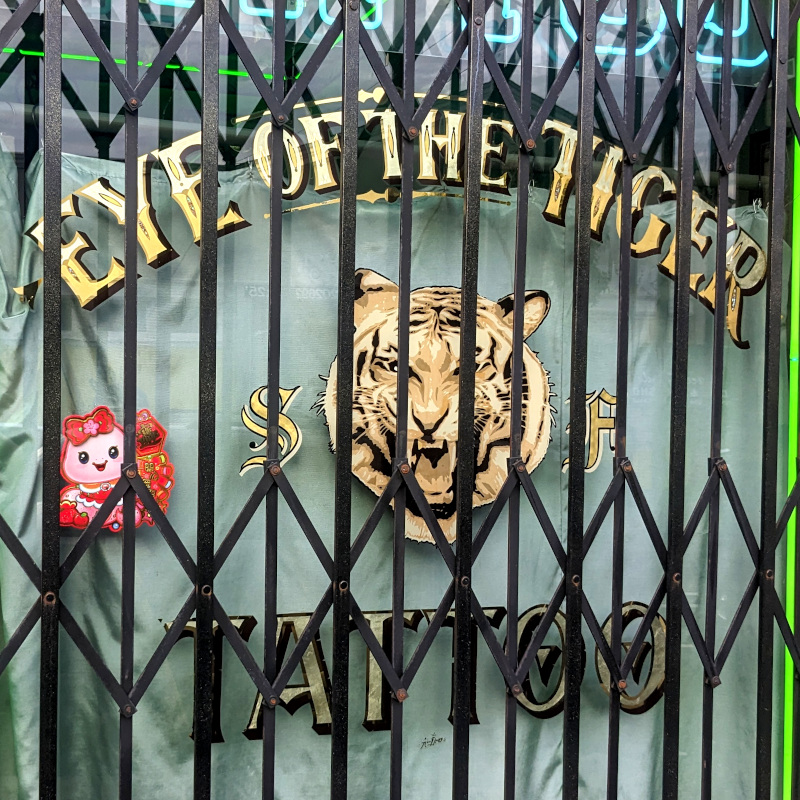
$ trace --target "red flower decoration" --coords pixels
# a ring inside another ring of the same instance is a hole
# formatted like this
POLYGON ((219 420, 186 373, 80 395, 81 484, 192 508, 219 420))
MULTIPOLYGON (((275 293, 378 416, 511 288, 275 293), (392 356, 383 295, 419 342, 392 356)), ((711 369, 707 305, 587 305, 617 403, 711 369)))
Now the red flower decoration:
POLYGON ((115 418, 112 412, 105 406, 100 406, 87 416, 79 416, 75 415, 66 417, 64 421, 64 435, 71 444, 78 446, 82 444, 92 436, 111 432, 115 426, 115 418))

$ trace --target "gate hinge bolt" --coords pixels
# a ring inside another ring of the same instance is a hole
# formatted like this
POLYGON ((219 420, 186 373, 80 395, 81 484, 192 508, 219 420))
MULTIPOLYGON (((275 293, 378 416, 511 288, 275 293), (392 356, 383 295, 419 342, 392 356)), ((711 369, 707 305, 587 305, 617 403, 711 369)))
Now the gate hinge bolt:
POLYGON ((397 701, 401 703, 405 701, 408 697, 408 694, 405 688, 400 688, 396 693, 396 697, 397 701))
POLYGON ((278 464, 274 464, 270 466, 269 470, 271 475, 276 475, 280 474, 281 470, 280 466, 278 464))

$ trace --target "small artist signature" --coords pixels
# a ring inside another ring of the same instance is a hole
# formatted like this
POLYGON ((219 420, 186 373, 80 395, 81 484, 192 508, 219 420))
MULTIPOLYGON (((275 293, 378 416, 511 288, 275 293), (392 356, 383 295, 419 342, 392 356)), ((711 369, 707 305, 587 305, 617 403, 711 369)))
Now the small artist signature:
POLYGON ((437 737, 435 731, 430 737, 422 740, 420 747, 420 749, 425 749, 433 747, 444 742, 446 738, 442 737, 437 737))

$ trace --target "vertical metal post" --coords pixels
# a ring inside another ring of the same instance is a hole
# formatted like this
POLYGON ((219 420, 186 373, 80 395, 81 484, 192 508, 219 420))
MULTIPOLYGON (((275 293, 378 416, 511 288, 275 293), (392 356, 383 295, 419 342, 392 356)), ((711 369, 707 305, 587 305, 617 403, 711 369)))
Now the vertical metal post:
MULTIPOLYGON (((727 227, 730 178, 734 163, 723 163, 721 153, 718 157, 718 178, 715 277, 715 307, 713 333, 711 417, 710 423, 711 435, 709 458, 709 471, 715 468, 714 464, 721 454, 724 366, 724 346, 727 335, 726 317, 724 313, 727 282, 726 277, 727 227)), ((709 502, 708 516, 705 625, 704 637, 710 653, 714 653, 716 649, 717 593, 720 525, 720 488, 718 484, 709 502)), ((726 2, 723 9, 723 48, 718 121, 725 140, 729 141, 731 122, 733 18, 733 3, 726 2)), ((713 753, 714 687, 706 675, 703 684, 702 717, 701 800, 712 800, 712 761, 713 753)))
MULTIPOLYGON (((620 259, 619 263, 616 378, 615 453, 614 470, 618 469, 627 456, 627 419, 631 248, 632 234, 632 218, 629 212, 632 202, 633 163, 639 156, 634 152, 624 159, 621 167, 620 224, 620 259)), ((616 659, 622 659, 622 609, 624 594, 625 493, 624 486, 614 501, 612 555, 611 619, 611 651, 616 659)), ((609 689, 609 730, 607 768, 607 800, 616 800, 618 792, 620 717, 620 687, 612 680, 609 689)), ((629 131, 635 130, 633 121, 636 114, 636 27, 626 23, 626 45, 623 117, 629 131)), ((636 19, 637 0, 627 0, 627 20, 636 19)))
POLYGON ((468 84, 467 89, 461 307, 458 433, 458 459, 456 493, 457 523, 456 546, 454 648, 453 759, 453 800, 469 800, 469 729, 471 710, 472 618, 471 614, 472 530, 472 509, 475 471, 474 454, 475 431, 474 424, 475 362, 477 302, 477 285, 479 257, 480 190, 482 166, 482 146, 481 142, 483 98, 484 48, 484 0, 473 0, 470 8, 468 58, 468 84))
POLYGON ((39 790, 40 800, 55 800, 57 793, 57 720, 58 698, 59 592, 60 534, 59 519, 61 416, 61 290, 60 264, 61 256, 61 148, 62 144, 61 53, 62 31, 61 0, 44 0, 44 138, 43 159, 44 167, 43 324, 43 431, 42 544, 42 614, 41 622, 39 790))
POLYGON ((773 89, 768 261, 767 279, 762 467, 761 534, 759 557, 759 611, 756 754, 756 800, 768 800, 772 795, 772 729, 774 622, 773 598, 775 567, 780 373, 783 244, 785 223, 784 188, 786 169, 786 136, 789 40, 791 34, 789 0, 776 0, 774 7, 774 39, 771 63, 773 89))
POLYGON ((332 703, 331 792, 332 800, 346 800, 348 771, 349 643, 351 512, 353 352, 356 245, 356 218, 359 58, 359 0, 346 0, 343 6, 342 122, 340 176, 339 289, 337 347, 336 472, 335 477, 333 648, 332 683, 332 703))
MULTIPOLYGON (((125 209, 124 248, 125 280, 124 298, 123 413, 124 441, 123 464, 130 470, 136 470, 137 332, 137 281, 138 251, 137 234, 138 186, 138 101, 134 98, 124 98, 128 104, 125 110, 125 209)), ((127 694, 133 689, 134 649, 135 514, 136 496, 129 486, 123 498, 121 630, 121 686, 127 694)), ((132 705, 122 708, 120 720, 119 747, 119 795, 121 800, 132 798, 132 766, 133 732, 132 705)), ((126 78, 132 87, 138 82, 138 1, 126 0, 126 78)))
POLYGON ((217 291, 217 229, 219 106, 219 0, 203 0, 202 47, 202 109, 201 146, 202 190, 200 263, 200 317, 198 435, 198 473, 196 607, 197 631, 195 649, 194 734, 195 749, 194 768, 195 800, 211 800, 211 746, 213 735, 213 591, 214 565, 215 445, 217 291))
POLYGON ((681 44, 681 105, 679 139, 679 178, 676 226, 676 272, 674 284, 673 339, 672 348, 672 381, 668 516, 666 668, 664 720, 663 800, 678 800, 681 642, 683 589, 682 584, 686 421, 689 320, 689 276, 691 269, 691 230, 696 99, 696 54, 698 23, 697 0, 684 0, 683 37, 681 44))
MULTIPOLYGON (((519 143, 519 155, 515 249, 512 350, 509 470, 515 469, 514 464, 521 456, 524 355, 524 310, 527 263, 529 199, 533 140, 529 138, 519 143)), ((519 569, 520 487, 518 481, 508 501, 507 580, 507 628, 506 655, 514 668, 518 668, 519 569)), ((520 90, 520 110, 523 121, 531 118, 531 98, 533 35, 533 5, 526 2, 523 6, 520 90)), ((516 755, 517 697, 506 691, 505 707, 504 800, 513 800, 516 796, 516 755)))
POLYGON ((577 800, 579 779, 580 690, 582 674, 582 579, 583 557, 585 435, 586 426, 585 403, 587 362, 591 208, 594 124, 596 0, 584 0, 582 4, 579 79, 576 198, 575 205, 575 240, 573 278, 572 348, 570 370, 570 427, 567 533, 565 685, 563 769, 563 800, 577 800))
MULTIPOLYGON (((404 134, 401 139, 401 208, 398 288, 398 333, 395 468, 408 458, 408 409, 411 254, 414 153, 414 141, 404 134)), ((407 491, 404 482, 394 500, 392 607, 391 651, 392 667, 398 675, 402 676, 404 667, 405 549, 405 522, 407 491)), ((416 0, 405 0, 403 23, 403 102, 405 114, 410 118, 414 112, 415 32, 416 0)), ((397 697, 393 696, 390 709, 391 721, 390 800, 400 800, 402 795, 403 707, 397 697)))
MULTIPOLYGON (((281 318, 283 151, 283 119, 273 121, 268 143, 272 178, 270 190, 269 277, 269 323, 267 401, 268 413, 267 450, 266 468, 279 468, 280 452, 279 442, 281 318)), ((264 610, 264 673, 271 683, 275 680, 277 669, 277 560, 278 534, 278 494, 274 487, 266 496, 265 579, 264 610)), ((272 800, 275 793, 275 741, 276 707, 262 703, 262 798, 272 800)), ((284 96, 286 0, 277 0, 274 7, 272 46, 272 88, 280 102, 284 96)))

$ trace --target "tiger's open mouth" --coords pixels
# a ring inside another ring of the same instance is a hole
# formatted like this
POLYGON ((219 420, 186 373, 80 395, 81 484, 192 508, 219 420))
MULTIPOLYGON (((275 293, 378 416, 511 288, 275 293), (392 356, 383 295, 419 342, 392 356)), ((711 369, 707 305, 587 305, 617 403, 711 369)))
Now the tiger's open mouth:
POLYGON ((444 439, 427 442, 416 439, 412 442, 411 451, 411 460, 415 475, 428 500, 433 504, 449 504, 453 498, 453 484, 456 465, 456 443, 444 439))

